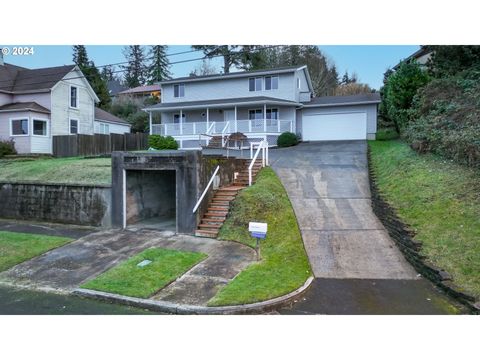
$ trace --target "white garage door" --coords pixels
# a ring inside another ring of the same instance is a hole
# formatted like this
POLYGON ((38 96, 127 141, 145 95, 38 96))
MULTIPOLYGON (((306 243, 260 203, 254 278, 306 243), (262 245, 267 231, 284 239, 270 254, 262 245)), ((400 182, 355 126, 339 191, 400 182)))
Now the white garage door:
POLYGON ((344 113, 322 114, 303 115, 302 120, 302 136, 304 141, 335 140, 357 140, 366 139, 366 134, 367 118, 365 112, 356 112, 354 113, 344 113))

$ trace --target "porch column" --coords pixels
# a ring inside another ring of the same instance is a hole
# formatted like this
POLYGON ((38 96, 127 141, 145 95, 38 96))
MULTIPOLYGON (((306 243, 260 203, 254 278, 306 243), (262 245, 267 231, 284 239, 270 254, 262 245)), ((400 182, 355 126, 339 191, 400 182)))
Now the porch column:
POLYGON ((234 117, 235 124, 234 128, 236 133, 237 131, 237 106, 235 106, 234 110, 235 108, 234 114, 235 112, 234 117))
POLYGON ((153 134, 152 123, 152 113, 150 110, 149 115, 149 134, 151 135, 153 134))
POLYGON ((263 115, 264 121, 264 132, 267 132, 266 119, 266 104, 264 104, 263 114, 264 116, 263 115))
POLYGON ((179 125, 180 123, 180 134, 183 135, 183 112, 184 111, 180 110, 179 125))
POLYGON ((206 133, 208 132, 209 126, 209 108, 206 108, 206 133))

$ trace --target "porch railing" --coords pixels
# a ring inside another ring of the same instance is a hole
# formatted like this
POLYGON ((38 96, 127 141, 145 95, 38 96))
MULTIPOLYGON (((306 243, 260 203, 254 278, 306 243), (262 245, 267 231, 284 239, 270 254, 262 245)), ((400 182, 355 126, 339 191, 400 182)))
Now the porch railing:
POLYGON ((245 133, 282 133, 286 131, 293 132, 293 120, 273 119, 255 119, 251 120, 237 120, 235 125, 235 120, 223 122, 186 122, 181 124, 177 123, 156 124, 152 124, 152 134, 157 134, 165 136, 169 135, 173 136, 186 135, 197 135, 206 134, 209 129, 209 134, 219 134, 232 133, 236 128, 238 132, 245 133))

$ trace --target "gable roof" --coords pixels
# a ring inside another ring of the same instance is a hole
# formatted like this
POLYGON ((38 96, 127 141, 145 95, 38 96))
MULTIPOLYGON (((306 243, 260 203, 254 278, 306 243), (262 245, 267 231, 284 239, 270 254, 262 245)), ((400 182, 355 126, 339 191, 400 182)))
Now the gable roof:
POLYGON ((112 123, 116 123, 118 124, 131 126, 128 122, 104 110, 97 107, 95 107, 95 115, 94 117, 96 121, 103 121, 112 123))
POLYGON ((50 110, 42 106, 35 102, 16 102, 18 103, 14 103, 6 104, 0 107, 0 112, 6 112, 27 111, 32 111, 34 112, 50 114, 50 110))
POLYGON ((268 69, 264 69, 251 71, 246 71, 232 72, 225 74, 214 74, 210 75, 194 76, 182 77, 161 81, 160 84, 170 84, 180 82, 188 82, 203 81, 230 78, 245 77, 257 75, 267 75, 272 74, 293 72, 299 70, 303 68, 303 66, 288 66, 286 67, 281 67, 268 69))
POLYGON ((367 93, 363 94, 346 96, 328 96, 316 97, 307 102, 303 102, 303 107, 315 107, 338 106, 347 105, 372 104, 377 104, 381 102, 381 98, 379 93, 367 93))
POLYGON ((76 67, 76 65, 69 65, 54 67, 34 69, 29 69, 21 68, 10 64, 6 64, 0 67, 0 90, 14 93, 19 92, 23 92, 45 90, 49 90, 54 86, 76 67))

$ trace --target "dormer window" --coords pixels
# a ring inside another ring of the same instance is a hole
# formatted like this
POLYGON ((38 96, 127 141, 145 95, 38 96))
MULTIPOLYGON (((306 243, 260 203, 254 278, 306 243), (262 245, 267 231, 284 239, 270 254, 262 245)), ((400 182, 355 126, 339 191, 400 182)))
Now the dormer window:
POLYGON ((70 107, 74 108, 78 108, 78 88, 74 86, 71 86, 70 89, 70 107))
POLYGON ((278 83, 279 79, 278 76, 266 76, 265 79, 265 90, 274 90, 278 89, 278 83))
POLYGON ((180 97, 184 97, 185 95, 185 84, 175 84, 174 87, 174 97, 176 98, 180 97))

